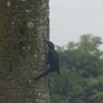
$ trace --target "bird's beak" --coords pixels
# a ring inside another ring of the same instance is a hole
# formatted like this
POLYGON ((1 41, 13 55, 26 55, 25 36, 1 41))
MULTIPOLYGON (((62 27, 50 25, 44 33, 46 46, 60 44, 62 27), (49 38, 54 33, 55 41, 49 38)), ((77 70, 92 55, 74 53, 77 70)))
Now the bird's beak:
POLYGON ((48 45, 49 41, 48 40, 44 40, 44 43, 45 41, 48 45))

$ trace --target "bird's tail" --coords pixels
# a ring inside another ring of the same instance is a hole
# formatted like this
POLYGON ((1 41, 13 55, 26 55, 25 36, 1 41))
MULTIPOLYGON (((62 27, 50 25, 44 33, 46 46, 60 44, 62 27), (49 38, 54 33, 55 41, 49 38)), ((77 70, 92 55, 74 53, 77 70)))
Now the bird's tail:
POLYGON ((36 77, 35 76, 35 80, 38 80, 44 76, 48 74, 48 70, 46 71, 45 72, 41 74, 36 77))

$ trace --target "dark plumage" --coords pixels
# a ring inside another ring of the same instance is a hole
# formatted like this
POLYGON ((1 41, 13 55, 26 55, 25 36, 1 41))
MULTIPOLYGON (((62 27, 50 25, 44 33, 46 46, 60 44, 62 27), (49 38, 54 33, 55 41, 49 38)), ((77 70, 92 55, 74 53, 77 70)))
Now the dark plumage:
POLYGON ((49 68, 43 73, 35 78, 35 80, 37 80, 44 76, 45 75, 46 75, 51 72, 58 72, 56 73, 60 74, 59 69, 59 57, 56 51, 55 52, 54 44, 50 41, 44 40, 47 44, 49 48, 48 54, 48 58, 46 59, 48 59, 48 63, 50 66, 50 68, 49 68))

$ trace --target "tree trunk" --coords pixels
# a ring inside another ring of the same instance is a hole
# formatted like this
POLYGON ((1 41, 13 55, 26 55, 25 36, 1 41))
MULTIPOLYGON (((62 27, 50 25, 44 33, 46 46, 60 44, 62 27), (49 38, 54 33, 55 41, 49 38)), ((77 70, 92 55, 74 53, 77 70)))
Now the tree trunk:
POLYGON ((41 69, 45 69, 46 65, 46 49, 47 49, 43 40, 49 38, 49 0, 0 0, 0 103, 48 103, 49 101, 48 89, 47 82, 47 78, 43 78, 35 83, 34 78, 37 73, 36 71, 40 72, 38 71, 41 69))

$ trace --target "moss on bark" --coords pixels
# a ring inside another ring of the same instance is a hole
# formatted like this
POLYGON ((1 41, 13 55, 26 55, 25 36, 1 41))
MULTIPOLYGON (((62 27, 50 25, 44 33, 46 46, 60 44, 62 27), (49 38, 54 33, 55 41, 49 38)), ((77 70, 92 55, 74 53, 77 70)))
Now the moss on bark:
MULTIPOLYGON (((44 39, 48 39, 49 35, 49 8, 48 3, 49 5, 49 0, 0 0, 0 103, 30 103, 35 103, 36 101, 35 87, 35 83, 33 79, 37 70, 42 69, 45 67, 45 59, 46 47, 43 41, 44 39)), ((47 92, 45 88, 44 93, 45 91, 44 95, 47 92)), ((44 85, 43 83, 43 87, 45 87, 45 83, 44 85)))

